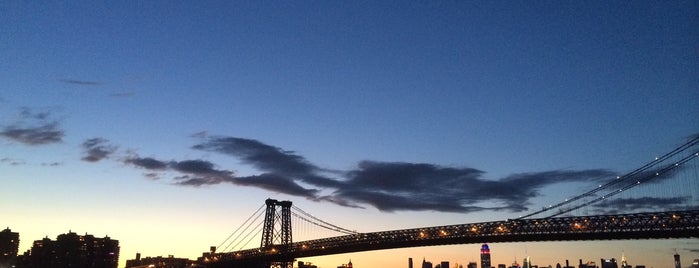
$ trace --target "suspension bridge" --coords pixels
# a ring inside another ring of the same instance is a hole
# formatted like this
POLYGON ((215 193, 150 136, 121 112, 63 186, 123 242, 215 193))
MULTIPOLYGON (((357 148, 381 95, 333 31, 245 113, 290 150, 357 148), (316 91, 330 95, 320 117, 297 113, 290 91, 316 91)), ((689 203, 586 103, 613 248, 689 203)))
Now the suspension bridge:
POLYGON ((198 263, 206 267, 293 267, 293 262, 296 258, 386 249, 472 243, 538 241, 568 241, 646 239, 699 238, 699 139, 698 135, 686 143, 642 166, 624 175, 611 178, 606 182, 557 204, 548 206, 520 217, 497 221, 426 227, 363 233, 340 227, 318 218, 287 201, 269 199, 221 244, 198 259, 198 263), (297 242, 293 241, 293 226, 310 225, 334 232, 334 236, 297 242), (247 246, 261 234, 260 246, 247 246))

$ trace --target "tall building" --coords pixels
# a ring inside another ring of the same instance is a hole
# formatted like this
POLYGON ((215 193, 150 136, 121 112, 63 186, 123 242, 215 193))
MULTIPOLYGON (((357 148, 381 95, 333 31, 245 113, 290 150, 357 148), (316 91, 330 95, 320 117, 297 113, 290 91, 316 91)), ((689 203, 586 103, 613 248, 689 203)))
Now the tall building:
POLYGON ((531 268, 531 260, 529 256, 525 257, 523 261, 523 265, 522 268, 531 268))
POLYGON ((422 267, 423 268, 433 268, 433 267, 432 263, 425 260, 425 258, 423 258, 422 267))
POLYGON ((617 262, 616 259, 612 258, 613 259, 602 259, 600 260, 601 266, 601 268, 618 268, 617 262))
POLYGON ((17 267, 22 268, 38 268, 51 267, 55 268, 72 267, 113 268, 118 268, 119 249, 118 240, 114 240, 108 237, 102 238, 97 238, 87 234, 83 236, 72 232, 58 236, 55 242, 48 238, 34 241, 33 245, 30 251, 28 252, 29 256, 24 256, 22 264, 17 267))
POLYGON ((475 262, 469 262, 467 266, 467 268, 477 268, 477 263, 475 262))
POLYGON ((680 255, 676 253, 674 255, 674 264, 675 268, 681 268, 680 257, 680 255))
POLYGON ((491 261, 490 254, 490 250, 487 244, 482 244, 481 251, 480 249, 481 263, 481 268, 491 268, 491 261))
POLYGON ((413 268, 413 262, 412 258, 409 258, 408 261, 408 268, 413 268))
POLYGON ((442 261, 441 263, 441 267, 444 268, 450 268, 450 264, 449 261, 442 261))
POLYGON ((9 227, 4 230, 0 232, 0 267, 13 267, 14 264, 17 257, 19 244, 19 233, 10 231, 9 227))

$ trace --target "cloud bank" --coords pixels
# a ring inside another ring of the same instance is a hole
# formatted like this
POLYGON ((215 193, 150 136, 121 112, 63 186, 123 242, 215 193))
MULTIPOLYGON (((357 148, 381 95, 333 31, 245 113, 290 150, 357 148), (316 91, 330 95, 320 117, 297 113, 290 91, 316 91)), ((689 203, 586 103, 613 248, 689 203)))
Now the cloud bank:
MULTIPOLYGON (((470 167, 454 167, 425 163, 390 162, 362 160, 349 170, 331 172, 312 163, 299 154, 252 139, 222 136, 210 136, 205 131, 192 135, 201 141, 190 148, 196 150, 225 155, 257 170, 259 174, 242 176, 206 160, 199 159, 177 160, 165 160, 152 157, 142 157, 134 153, 120 160, 125 165, 144 170, 144 177, 154 180, 169 178, 173 185, 188 187, 198 187, 225 184, 253 187, 321 202, 329 202, 343 206, 360 208, 373 207, 384 212, 405 211, 434 211, 460 213, 488 211, 522 212, 530 209, 532 200, 542 196, 542 189, 554 184, 578 182, 596 184, 607 181, 618 174, 605 169, 557 170, 513 174, 497 179, 485 179, 485 171, 470 167)), ((592 208, 609 212, 666 207, 681 207, 688 199, 684 197, 670 198, 649 198, 609 200, 592 208)), ((101 137, 85 140, 82 146, 85 151, 84 161, 94 162, 107 158, 117 149, 101 137)))

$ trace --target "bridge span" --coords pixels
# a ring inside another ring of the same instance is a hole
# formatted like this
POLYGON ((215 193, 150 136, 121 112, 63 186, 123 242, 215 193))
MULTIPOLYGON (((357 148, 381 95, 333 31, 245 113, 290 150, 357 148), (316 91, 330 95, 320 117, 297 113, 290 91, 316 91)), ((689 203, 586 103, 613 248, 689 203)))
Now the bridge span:
POLYGON ((354 234, 292 243, 284 249, 277 246, 214 254, 200 258, 200 262, 208 267, 252 267, 252 263, 290 262, 297 258, 376 250, 412 247, 496 242, 609 240, 681 238, 699 238, 699 210, 667 212, 565 217, 497 221, 418 228, 354 234))

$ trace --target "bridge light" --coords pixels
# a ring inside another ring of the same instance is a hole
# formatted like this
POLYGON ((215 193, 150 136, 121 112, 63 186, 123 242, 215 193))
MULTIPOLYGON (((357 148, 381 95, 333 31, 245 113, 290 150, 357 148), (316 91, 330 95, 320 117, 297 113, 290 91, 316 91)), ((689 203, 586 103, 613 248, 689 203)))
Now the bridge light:
POLYGON ((470 230, 473 232, 477 232, 478 230, 476 226, 472 226, 470 230))

